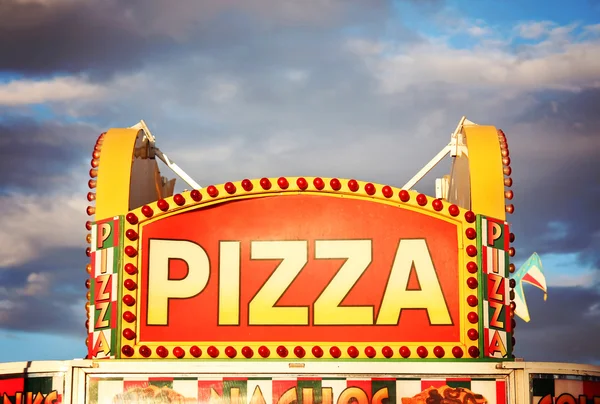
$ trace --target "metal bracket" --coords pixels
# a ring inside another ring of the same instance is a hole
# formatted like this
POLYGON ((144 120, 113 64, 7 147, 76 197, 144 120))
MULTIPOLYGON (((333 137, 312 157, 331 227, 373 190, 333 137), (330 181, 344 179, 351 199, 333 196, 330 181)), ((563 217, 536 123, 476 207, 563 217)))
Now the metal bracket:
POLYGON ((191 177, 156 146, 156 142, 155 138, 150 131, 145 122, 142 120, 138 123, 130 128, 139 129, 143 131, 145 139, 148 143, 148 156, 151 158, 158 157, 162 161, 177 175, 193 189, 201 189, 202 187, 195 181, 191 177))
POLYGON ((447 145, 434 157, 401 188, 409 191, 413 187, 443 159, 449 154, 453 157, 463 154, 467 155, 467 150, 462 133, 462 129, 465 124, 475 124, 469 120, 468 121, 464 115, 459 122, 455 130, 451 135, 450 143, 447 145))

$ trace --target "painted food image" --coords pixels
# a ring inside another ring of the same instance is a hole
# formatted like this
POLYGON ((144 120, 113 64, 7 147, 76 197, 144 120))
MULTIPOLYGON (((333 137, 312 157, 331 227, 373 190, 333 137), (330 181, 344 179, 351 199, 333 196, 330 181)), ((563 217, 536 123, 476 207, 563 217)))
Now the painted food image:
POLYGON ((147 387, 135 387, 128 390, 123 393, 116 395, 113 399, 113 404, 153 403, 174 403, 179 404, 196 403, 197 399, 192 399, 186 398, 172 389, 166 386, 160 387, 152 385, 148 385, 147 387))
POLYGON ((438 388, 430 387, 411 398, 402 398, 402 404, 487 404, 488 402, 481 394, 477 394, 468 389, 459 387, 455 388, 446 385, 438 388))

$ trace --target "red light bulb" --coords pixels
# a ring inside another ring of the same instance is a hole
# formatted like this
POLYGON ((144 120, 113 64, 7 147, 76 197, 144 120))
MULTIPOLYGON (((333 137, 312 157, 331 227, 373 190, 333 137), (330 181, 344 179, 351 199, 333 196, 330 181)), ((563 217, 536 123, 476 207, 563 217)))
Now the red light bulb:
POLYGON ((400 355, 404 358, 406 358, 410 357, 411 353, 410 349, 407 347, 406 346, 402 346, 399 351, 400 355))
POLYGON ((123 337, 128 340, 130 340, 134 339, 136 335, 134 331, 128 328, 125 328, 122 333, 123 337))
POLYGON ((151 356, 152 352, 150 348, 148 346, 144 345, 142 345, 141 347, 140 345, 139 351, 140 355, 147 358, 147 357, 151 356))
POLYGON ((196 358, 201 356, 202 355, 202 351, 199 347, 194 345, 190 349, 190 354, 194 357, 196 358))
POLYGON ((402 202, 408 202, 410 199, 410 193, 406 190, 401 190, 399 193, 399 197, 402 202))
POLYGON ((314 185, 316 189, 321 190, 324 188, 324 181, 319 177, 318 177, 313 180, 313 185, 314 185))
POLYGON ((451 216, 456 217, 460 212, 460 211, 457 205, 453 204, 449 206, 448 210, 451 216))
POLYGON ((417 349, 417 355, 422 358, 426 358, 428 355, 428 350, 423 346, 419 346, 417 349))
POLYGON ((367 183, 364 188, 366 193, 369 195, 374 195, 376 191, 376 190, 375 186, 371 183, 367 183))
POLYGON ((478 331, 475 329, 470 329, 467 331, 467 335, 470 340, 477 340, 479 337, 478 331))
POLYGON ((464 355, 462 347, 456 346, 452 348, 452 353, 455 358, 460 358, 464 355))
POLYGON ((467 298, 467 302, 469 306, 474 307, 478 305, 478 299, 477 297, 473 295, 469 295, 467 298))
POLYGON ((319 346, 314 346, 311 351, 312 351, 313 356, 314 356, 317 358, 321 358, 323 355, 323 349, 319 346))
POLYGON ((336 178, 334 178, 330 180, 330 185, 333 190, 338 191, 341 189, 341 185, 340 181, 336 178))
POLYGON ((159 199, 157 202, 157 205, 160 210, 163 211, 163 212, 168 210, 169 209, 169 205, 167 201, 163 199, 159 199))
POLYGON ((296 183, 299 189, 304 190, 306 190, 308 186, 308 183, 305 178, 301 177, 297 179, 296 183))
POLYGON ((233 195, 236 191, 236 188, 234 184, 231 182, 226 182, 224 186, 226 192, 231 195, 232 193, 233 195))
POLYGON ((348 181, 348 186, 351 191, 354 192, 358 191, 359 187, 359 185, 357 181, 353 179, 352 179, 348 181))
POLYGON ((185 355, 185 351, 180 347, 175 347, 173 350, 173 354, 175 357, 180 359, 184 357, 185 355))
POLYGON ((383 356, 387 358, 391 358, 393 356, 394 352, 392 348, 388 346, 384 346, 382 349, 382 352, 383 356))
POLYGON ((252 349, 250 347, 246 346, 244 346, 241 351, 243 356, 247 358, 252 358, 254 353, 252 349))
POLYGON ((267 178, 261 178, 260 183, 261 187, 265 190, 269 190, 271 187, 271 183, 269 179, 267 178))
POLYGON ((469 355, 473 358, 475 358, 479 357, 480 352, 478 348, 475 346, 470 346, 468 350, 469 355))
POLYGON ((154 212, 153 211, 151 207, 147 205, 144 205, 141 210, 142 214, 147 217, 152 217, 154 212))
POLYGON ((175 194, 173 197, 174 202, 179 206, 181 206, 185 204, 185 198, 180 194, 175 194))
POLYGON ((477 235, 477 233, 475 229, 473 228, 467 228, 465 232, 466 237, 471 240, 475 239, 477 235))
POLYGON ((215 358, 219 356, 219 350, 214 346, 209 346, 207 350, 208 355, 212 357, 213 358, 215 358))
POLYGON ((284 346, 278 346, 276 350, 277 354, 281 357, 287 357, 288 355, 288 351, 286 347, 284 346))
POLYGON ((136 316, 131 312, 129 311, 125 311, 123 314, 123 318, 126 322, 130 323, 136 320, 136 316))
POLYGON ((302 358, 304 357, 306 353, 303 347, 299 346, 296 346, 294 349, 294 353, 298 358, 302 358))
POLYGON ((132 347, 128 345, 124 345, 121 350, 121 351, 124 356, 131 357, 134 353, 134 351, 132 347))
POLYGON ((168 349, 163 346, 158 346, 156 350, 156 351, 158 355, 159 356, 163 358, 167 357, 169 353, 168 349))
POLYGON ((478 287, 478 282, 476 278, 474 277, 469 277, 467 280, 467 284, 470 289, 474 289, 478 287))
POLYGON ((219 194, 219 192, 217 188, 213 185, 209 185, 206 189, 209 196, 210 196, 214 198, 218 196, 219 194))
POLYGON ((421 206, 425 206, 427 203, 427 199, 426 195, 422 194, 418 194, 416 198, 417 203, 421 206))
POLYGON ((469 322, 474 324, 478 322, 478 318, 479 320, 477 313, 473 312, 469 312, 467 316, 467 318, 469 322))
POLYGON ((356 358, 359 354, 359 352, 357 348, 353 346, 350 346, 347 350, 348 355, 353 358, 356 358))
POLYGON ((198 202, 202 200, 202 195, 200 191, 196 189, 195 189, 190 192, 190 197, 196 202, 198 202))
POLYGON ((130 275, 134 275, 137 274, 137 269, 133 264, 129 263, 128 263, 124 266, 124 270, 130 275))
POLYGON ((124 287, 129 290, 132 291, 136 289, 137 287, 136 283, 132 280, 130 279, 126 279, 124 282, 124 287))
POLYGON ((247 192, 251 191, 253 189, 253 185, 251 181, 248 179, 244 179, 241 184, 243 189, 247 192))
POLYGON ((476 215, 471 211, 466 211, 464 215, 465 220, 469 223, 473 223, 475 221, 476 217, 476 215))
POLYGON ((383 193, 384 197, 389 198, 393 196, 393 191, 391 187, 387 185, 382 188, 382 195, 383 193))
POLYGON ((132 229, 128 229, 125 233, 126 237, 131 241, 134 241, 138 239, 138 235, 136 231, 132 229))
POLYGON ((332 346, 329 351, 331 356, 334 358, 339 358, 341 355, 341 350, 336 346, 332 346))
POLYGON ((231 346, 227 346, 225 350, 225 354, 230 358, 236 358, 234 357, 238 354, 237 353, 236 349, 231 346))
POLYGON ((135 299, 133 296, 129 295, 124 295, 122 299, 123 303, 128 306, 133 306, 135 303, 135 299))
POLYGON ((258 352, 261 357, 266 358, 270 356, 270 350, 265 346, 261 346, 260 348, 259 346, 258 352))
POLYGON ((137 251, 134 247, 130 246, 126 246, 124 250, 125 254, 128 256, 132 258, 136 256, 137 255, 137 251))
POLYGON ((443 358, 445 355, 445 350, 440 346, 435 346, 433 350, 434 355, 438 358, 443 358))
POLYGON ((126 221, 132 225, 134 225, 138 223, 138 219, 136 215, 133 213, 128 213, 126 216, 126 221))
POLYGON ((286 189, 289 187, 289 183, 287 179, 284 177, 279 177, 277 181, 278 185, 280 188, 281 189, 286 189))
POLYGON ((477 273, 478 269, 477 263, 472 261, 471 261, 467 263, 467 266, 466 266, 469 273, 477 273))
POLYGON ((439 199, 434 199, 432 202, 432 207, 437 211, 441 211, 443 208, 443 202, 439 199))
POLYGON ((474 245, 470 245, 466 247, 466 253, 471 257, 475 257, 477 254, 477 249, 474 245))
POLYGON ((371 346, 367 346, 364 351, 366 356, 370 358, 371 358, 375 357, 376 353, 376 350, 371 346))

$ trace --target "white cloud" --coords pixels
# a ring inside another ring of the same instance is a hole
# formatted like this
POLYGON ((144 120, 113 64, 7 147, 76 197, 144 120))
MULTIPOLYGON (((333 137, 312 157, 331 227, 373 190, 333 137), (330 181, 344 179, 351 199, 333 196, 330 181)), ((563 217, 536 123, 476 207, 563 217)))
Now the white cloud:
POLYGON ((82 100, 101 97, 105 92, 104 87, 90 83, 82 77, 69 76, 71 77, 57 77, 46 80, 38 80, 20 79, 0 84, 0 106, 16 106, 76 100, 82 100))
POLYGON ((525 39, 538 39, 549 34, 551 30, 556 24, 551 21, 530 21, 528 22, 524 22, 516 26, 516 30, 519 36, 525 39))
POLYGON ((570 39, 571 25, 551 29, 548 40, 529 46, 517 51, 495 47, 489 44, 476 46, 472 49, 456 49, 438 39, 434 39, 399 50, 395 49, 393 44, 377 42, 370 43, 351 41, 347 44, 360 55, 378 81, 382 92, 389 94, 405 91, 409 87, 427 84, 440 83, 466 87, 474 90, 521 91, 549 89, 570 90, 578 90, 589 87, 600 80, 600 41, 594 40, 575 42, 570 39), (357 48, 356 43, 362 44, 357 48))
POLYGON ((575 275, 563 274, 547 276, 547 285, 550 287, 588 287, 592 286, 596 275, 596 270, 590 270, 575 275))
MULTIPOLYGON (((0 251, 0 268, 18 265, 32 260, 43 255, 45 251, 52 248, 67 247, 81 247, 83 252, 86 246, 85 241, 85 230, 84 226, 86 219, 85 209, 87 205, 84 195, 51 195, 45 196, 13 194, 6 196, 0 196, 0 217, 2 217, 2 226, 0 226, 0 245, 4 246, 0 251)), ((34 276, 27 282, 37 283, 42 279, 38 275, 34 276)))
POLYGON ((224 103, 233 100, 237 96, 240 91, 239 85, 232 80, 224 79, 220 78, 214 80, 211 84, 210 88, 209 93, 213 101, 219 103, 224 103))
POLYGON ((476 37, 480 37, 485 36, 491 33, 491 31, 489 28, 476 25, 474 25, 467 28, 467 32, 472 36, 476 37))
POLYGON ((26 279, 26 283, 23 288, 17 290, 18 294, 26 296, 40 296, 45 294, 49 291, 50 283, 50 277, 48 273, 30 273, 26 279))
POLYGON ((583 27, 584 31, 584 32, 592 34, 600 34, 600 23, 598 24, 588 25, 583 27))
POLYGON ((597 302, 588 307, 588 309, 584 314, 584 316, 589 317, 600 317, 600 302, 597 302))

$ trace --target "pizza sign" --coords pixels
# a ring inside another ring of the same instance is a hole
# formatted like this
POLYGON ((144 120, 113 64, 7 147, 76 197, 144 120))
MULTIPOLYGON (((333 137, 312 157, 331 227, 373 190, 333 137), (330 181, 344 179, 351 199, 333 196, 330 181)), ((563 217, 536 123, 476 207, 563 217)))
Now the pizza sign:
POLYGON ((258 359, 307 358, 386 358, 411 359, 476 358, 480 356, 479 319, 482 304, 477 255, 476 215, 457 206, 410 191, 351 180, 288 178, 273 187, 268 179, 229 183, 174 195, 94 226, 94 274, 99 274, 92 286, 94 293, 104 299, 89 309, 95 324, 107 326, 106 335, 90 324, 90 344, 96 357, 152 358, 254 358, 258 359), (103 242, 113 247, 118 239, 121 245, 109 256, 103 242), (110 263, 110 289, 106 284, 106 262, 110 263))
POLYGON ((166 336, 192 341, 202 338, 218 340, 226 333, 229 338, 257 342, 269 340, 284 341, 294 334, 296 339, 335 342, 343 332, 360 341, 376 341, 391 332, 422 341, 450 340, 458 338, 458 294, 456 226, 406 210, 358 200, 299 195, 240 201, 208 210, 200 209, 176 215, 144 225, 140 246, 145 252, 141 262, 140 337, 158 341, 166 336), (367 223, 352 220, 368 209, 373 219, 367 223), (419 234, 420 227, 437 229, 432 235, 419 234), (227 217, 228 225, 220 226, 223 216, 227 217), (386 220, 391 227, 379 225, 386 220), (189 326, 192 318, 197 325, 189 326))

